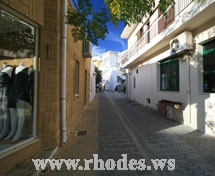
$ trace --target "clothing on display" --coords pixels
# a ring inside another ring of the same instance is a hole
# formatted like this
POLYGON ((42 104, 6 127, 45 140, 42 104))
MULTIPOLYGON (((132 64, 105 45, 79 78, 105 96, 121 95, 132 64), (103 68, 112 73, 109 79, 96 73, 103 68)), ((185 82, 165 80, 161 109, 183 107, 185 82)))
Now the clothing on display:
POLYGON ((14 68, 11 66, 5 63, 1 69, 0 70, 0 139, 4 138, 7 133, 9 132, 10 118, 8 106, 8 95, 12 78, 12 75, 11 75, 14 68))
MULTIPOLYGON (((7 89, 0 88, 0 100, 1 106, 0 106, 2 114, 6 114, 4 118, 2 118, 4 122, 0 125, 4 124, 4 130, 0 130, 0 139, 3 138, 6 140, 12 139, 12 141, 16 141, 21 138, 22 134, 22 131, 26 116, 26 109, 28 109, 27 112, 29 112, 29 109, 32 109, 32 105, 30 105, 30 101, 32 98, 32 86, 33 88, 32 82, 33 84, 32 77, 33 73, 32 69, 25 66, 24 62, 21 62, 18 67, 15 67, 10 70, 10 74, 6 75, 5 73, 2 73, 2 78, 0 78, 0 84, 5 85, 3 86, 7 85, 7 89), (1 80, 5 80, 5 82, 3 81, 1 80)), ((31 114, 28 113, 28 116, 31 116, 31 114)))

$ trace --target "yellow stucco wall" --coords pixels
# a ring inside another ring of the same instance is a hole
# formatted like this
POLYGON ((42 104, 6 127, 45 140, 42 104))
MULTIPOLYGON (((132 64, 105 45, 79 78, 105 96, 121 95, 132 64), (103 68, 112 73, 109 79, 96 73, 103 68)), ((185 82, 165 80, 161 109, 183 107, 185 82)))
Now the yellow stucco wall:
MULTIPOLYGON (((35 153, 44 149, 60 145, 61 135, 60 129, 61 129, 60 122, 61 118, 60 109, 61 104, 60 100, 61 80, 61 17, 62 1, 56 0, 2 0, 2 2, 11 8, 39 25, 39 37, 38 50, 39 48, 38 57, 38 83, 37 88, 38 92, 37 117, 37 125, 36 130, 38 141, 35 149, 34 145, 28 147, 29 152, 25 152, 25 150, 20 150, 19 154, 22 158, 17 158, 17 154, 13 153, 7 157, 0 159, 0 173, 4 172, 9 169, 14 167, 27 159, 32 157, 35 153), (13 160, 13 162, 9 161, 13 160)), ((75 127, 77 123, 80 119, 84 109, 85 101, 84 95, 86 90, 86 106, 89 101, 90 73, 91 58, 83 58, 82 53, 82 42, 80 41, 75 43, 71 35, 71 26, 68 25, 67 38, 67 74, 66 95, 67 131, 68 136, 71 130, 75 127), (79 96, 75 96, 74 90, 75 84, 74 80, 75 76, 75 61, 78 60, 80 68, 79 71, 80 76, 79 79, 79 96), (86 89, 85 88, 85 70, 87 74, 86 89)), ((68 3, 71 5, 69 0, 68 3)))

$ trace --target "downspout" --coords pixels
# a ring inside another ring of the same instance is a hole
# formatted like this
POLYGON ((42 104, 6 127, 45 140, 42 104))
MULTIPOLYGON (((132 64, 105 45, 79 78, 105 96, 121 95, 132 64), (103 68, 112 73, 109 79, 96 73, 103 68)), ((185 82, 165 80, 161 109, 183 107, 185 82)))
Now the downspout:
POLYGON ((191 73, 190 67, 190 63, 191 65, 190 60, 192 58, 188 57, 188 100, 189 110, 188 108, 189 114, 189 123, 190 125, 192 121, 191 116, 191 74, 190 71, 191 73))
POLYGON ((63 0, 62 3, 62 18, 61 35, 61 72, 61 136, 62 143, 65 143, 67 139, 66 130, 66 63, 67 39, 67 27, 66 22, 67 4, 67 0, 63 0))

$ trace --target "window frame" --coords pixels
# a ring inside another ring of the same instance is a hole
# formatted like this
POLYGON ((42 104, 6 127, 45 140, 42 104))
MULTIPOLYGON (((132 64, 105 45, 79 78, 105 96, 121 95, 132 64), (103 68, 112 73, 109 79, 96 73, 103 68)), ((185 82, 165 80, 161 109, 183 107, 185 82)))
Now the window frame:
POLYGON ((214 88, 210 88, 212 87, 211 84, 212 84, 215 77, 215 39, 203 44, 203 92, 206 93, 215 93, 215 86, 214 88), (210 75, 214 77, 214 79, 212 78, 212 80, 211 79, 210 75), (209 61, 209 64, 206 64, 206 59, 208 63, 209 61), (208 57, 209 55, 211 58, 210 58, 208 57), (210 56, 210 55, 212 55, 212 57, 210 56), (210 63, 213 62, 212 64, 210 63), (214 64, 214 68, 213 66, 214 64))
POLYGON ((28 143, 33 141, 36 139, 37 135, 37 121, 38 99, 38 71, 39 45, 39 25, 30 19, 24 16, 20 13, 16 11, 10 7, 0 3, 0 9, 14 16, 20 20, 34 28, 34 56, 32 57, 33 59, 33 67, 32 67, 34 72, 33 75, 34 84, 32 110, 32 135, 22 141, 16 143, 1 151, 0 150, 0 154, 3 154, 4 152, 11 151, 16 149, 22 145, 28 145, 28 143))
POLYGON ((180 88, 179 79, 179 60, 176 58, 171 58, 164 60, 160 62, 160 91, 170 91, 179 92, 180 88), (171 83, 175 84, 171 86, 171 83))
POLYGON ((159 18, 158 25, 158 31, 159 35, 161 33, 171 25, 175 20, 175 5, 172 5, 168 10, 168 12, 166 12, 170 15, 167 16, 163 15, 163 14, 158 8, 158 20, 159 18))
POLYGON ((135 90, 136 86, 136 77, 133 77, 133 87, 135 90))
POLYGON ((75 82, 74 86, 75 84, 75 89, 74 90, 75 96, 78 96, 79 94, 79 85, 80 71, 80 63, 76 58, 75 65, 75 82))

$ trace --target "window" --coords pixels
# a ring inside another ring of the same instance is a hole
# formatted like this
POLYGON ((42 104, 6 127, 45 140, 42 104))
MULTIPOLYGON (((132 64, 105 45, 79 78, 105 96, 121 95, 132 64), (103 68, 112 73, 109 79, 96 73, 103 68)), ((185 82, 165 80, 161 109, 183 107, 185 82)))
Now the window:
POLYGON ((203 87, 204 92, 210 92, 214 93, 215 91, 215 40, 212 41, 207 43, 203 45, 203 84, 204 82, 203 87))
POLYGON ((75 71, 75 95, 78 95, 79 93, 79 62, 80 61, 76 60, 75 71))
POLYGON ((141 27, 137 34, 137 42, 143 35, 143 27, 141 27))
POLYGON ((34 77, 35 67, 34 65, 36 57, 35 53, 36 33, 36 27, 31 25, 27 23, 23 20, 17 17, 10 13, 0 9, 0 105, 0 151, 5 149, 19 142, 29 138, 33 137, 34 131, 34 119, 33 112, 35 111, 34 102, 34 77), (8 141, 6 143, 4 139, 8 141))
POLYGON ((134 76, 133 81, 133 87, 136 88, 136 78, 134 76))
POLYGON ((160 62, 160 90, 165 91, 179 91, 179 63, 178 59, 170 59, 160 62))
POLYGON ((166 29, 174 22, 175 18, 175 9, 173 5, 168 11, 167 14, 168 14, 167 16, 163 15, 163 13, 159 10, 158 14, 158 18, 160 18, 158 24, 158 32, 160 33, 164 31, 166 29))
POLYGON ((150 32, 149 28, 150 28, 149 22, 147 23, 143 26, 141 27, 137 34, 137 41, 141 39, 141 43, 146 44, 150 42, 150 32))
POLYGON ((149 43, 150 41, 150 24, 149 21, 146 25, 146 34, 147 32, 146 39, 146 43, 149 43))

